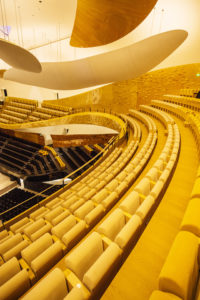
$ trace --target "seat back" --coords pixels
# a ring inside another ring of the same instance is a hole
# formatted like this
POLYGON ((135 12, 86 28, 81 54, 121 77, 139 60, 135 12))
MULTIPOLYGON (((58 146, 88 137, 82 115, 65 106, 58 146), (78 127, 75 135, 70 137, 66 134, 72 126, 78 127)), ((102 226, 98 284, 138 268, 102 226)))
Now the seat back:
POLYGON ((34 300, 38 299, 43 300, 47 300, 51 299, 62 300, 67 294, 67 288, 64 274, 60 269, 56 268, 51 272, 34 287, 21 299, 26 300, 34 300))
POLYGON ((136 186, 134 189, 134 191, 135 191, 143 195, 147 196, 150 192, 151 186, 150 182, 148 178, 143 178, 136 186))
POLYGON ((84 241, 66 257, 65 261, 66 267, 73 271, 80 280, 82 280, 85 273, 103 252, 103 245, 101 237, 98 233, 94 232, 84 241))
POLYGON ((81 219, 85 219, 84 218, 87 214, 88 213, 94 208, 94 204, 93 202, 89 200, 90 201, 88 201, 76 210, 74 213, 75 216, 81 219))
POLYGON ((52 220, 64 211, 62 207, 60 206, 56 207, 56 208, 52 210, 48 213, 45 215, 45 219, 51 222, 52 220))
POLYGON ((19 297, 23 295, 30 287, 30 282, 29 278, 28 273, 25 269, 23 269, 15 275, 13 277, 0 287, 0 292, 1 298, 2 300, 6 300, 19 299, 19 297))
POLYGON ((30 235, 38 230, 46 224, 44 220, 42 219, 40 219, 36 221, 32 224, 24 229, 24 233, 28 236, 30 236, 30 235))
POLYGON ((8 261, 1 266, 0 269, 0 286, 2 285, 11 278, 19 272, 20 272, 20 268, 19 263, 16 257, 14 257, 8 261))
POLYGON ((19 228, 26 224, 30 222, 29 218, 27 217, 26 217, 21 220, 10 226, 10 230, 14 232, 19 228))
POLYGON ((120 208, 124 211, 130 213, 130 214, 134 214, 138 207, 139 207, 140 203, 140 197, 138 193, 134 191, 132 191, 121 203, 119 207, 120 208))
POLYGON ((1 255, 8 251, 9 250, 13 247, 15 246, 23 240, 22 235, 19 233, 13 236, 9 239, 4 242, 3 241, 0 245, 0 253, 1 255))
POLYGON ((181 298, 185 300, 191 300, 195 299, 195 295, 199 271, 198 253, 199 251, 198 238, 190 232, 183 231, 178 233, 171 248, 167 258, 159 276, 159 289, 165 292, 172 293, 181 298))
POLYGON ((117 208, 119 209, 115 209, 112 214, 108 215, 110 216, 106 218, 104 222, 100 224, 101 225, 97 228, 97 232, 101 233, 99 234, 103 234, 107 237, 114 241, 114 240, 116 236, 124 226, 126 222, 125 217, 121 209, 117 208))
POLYGON ((74 226, 75 226, 76 222, 76 220, 74 216, 72 215, 70 215, 57 225, 53 227, 51 231, 53 235, 55 235, 59 238, 61 239, 64 234, 68 231, 74 226))
POLYGON ((45 234, 34 242, 29 246, 22 251, 21 254, 22 258, 30 265, 33 260, 49 247, 53 244, 53 241, 51 235, 48 233, 45 234))

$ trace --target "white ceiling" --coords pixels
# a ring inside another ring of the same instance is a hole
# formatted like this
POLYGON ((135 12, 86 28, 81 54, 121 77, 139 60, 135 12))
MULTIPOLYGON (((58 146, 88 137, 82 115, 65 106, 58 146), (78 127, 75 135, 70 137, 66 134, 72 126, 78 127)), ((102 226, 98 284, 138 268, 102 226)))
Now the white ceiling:
MULTIPOLYGON (((200 0, 158 0, 155 8, 143 22, 132 32, 123 38, 113 43, 100 47, 85 49, 74 48, 69 45, 69 39, 73 26, 76 10, 77 0, 0 0, 0 26, 7 25, 12 26, 9 37, 10 41, 25 47, 26 49, 37 48, 30 51, 42 62, 56 62, 74 60, 120 48, 124 46, 129 45, 153 35, 170 30, 177 29, 183 29, 188 31, 189 35, 186 41, 171 55, 155 68, 162 68, 177 65, 193 63, 200 63, 200 39, 199 35, 200 21, 199 15, 200 9, 200 0), (60 42, 53 42, 60 39, 64 39, 60 42), (45 44, 49 45, 40 47, 45 44)), ((10 67, 0 60, 0 69, 10 67)), ((5 35, 0 35, 3 39, 5 35)))
MULTIPOLYGON (((200 8, 200 0, 158 0, 155 8, 143 22, 134 31, 123 38, 113 43, 100 47, 96 47, 89 49, 80 49, 69 46, 69 39, 73 26, 76 10, 77 0, 0 0, 0 25, 10 25, 11 29, 9 37, 11 41, 23 46, 27 49, 39 47, 31 52, 42 62, 53 61, 61 61, 72 60, 104 52, 112 49, 116 49, 125 45, 131 44, 155 34, 174 29, 183 29, 189 32, 189 37, 180 49, 174 53, 171 57, 161 64, 162 67, 195 62, 200 62, 200 47, 199 36, 200 20, 199 16, 200 8), (52 42, 67 37, 69 38, 57 43, 52 42), (47 46, 41 47, 38 46, 48 44, 47 46), (2 16, 2 7, 3 9, 3 19, 2 16)), ((0 63, 0 69, 6 66, 2 63, 0 63)))
MULTIPOLYGON (((54 41, 64 37, 70 36, 73 26, 77 4, 77 0, 1 0, 0 11, 0 25, 8 25, 12 27, 9 36, 10 40, 26 48, 30 48, 54 41), (3 19, 2 16, 2 8, 3 10, 3 19)), ((3 37, 2 32, 0 37, 3 37)))

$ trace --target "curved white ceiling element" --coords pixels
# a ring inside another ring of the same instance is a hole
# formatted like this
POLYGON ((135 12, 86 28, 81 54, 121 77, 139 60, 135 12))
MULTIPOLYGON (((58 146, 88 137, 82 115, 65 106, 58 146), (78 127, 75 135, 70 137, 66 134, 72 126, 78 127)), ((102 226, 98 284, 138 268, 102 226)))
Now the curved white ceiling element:
POLYGON ((188 34, 185 30, 173 30, 153 36, 137 43, 116 50, 86 58, 72 61, 42 63, 42 72, 38 74, 14 69, 10 69, 4 73, 4 78, 10 80, 26 84, 57 90, 68 90, 79 89, 87 87, 135 78, 147 72, 160 63, 172 53, 176 49, 181 45, 186 38, 188 34))
POLYGON ((6 40, 2 39, 0 39, 0 59, 4 60, 6 63, 13 67, 17 69, 21 69, 27 71, 34 72, 38 73, 41 72, 42 68, 40 63, 34 55, 27 50, 21 47, 6 40))

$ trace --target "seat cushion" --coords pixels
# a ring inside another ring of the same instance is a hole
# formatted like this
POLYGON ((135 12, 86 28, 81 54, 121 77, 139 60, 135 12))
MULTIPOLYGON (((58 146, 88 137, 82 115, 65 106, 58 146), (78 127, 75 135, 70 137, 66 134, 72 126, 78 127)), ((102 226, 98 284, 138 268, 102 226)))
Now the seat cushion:
POLYGON ((120 249, 115 243, 111 243, 106 249, 92 265, 84 275, 83 279, 83 283, 88 287, 90 291, 94 290, 98 285, 103 283, 103 281, 105 281, 105 283, 108 276, 116 266, 116 265, 121 254, 121 250, 120 249))
POLYGON ((53 241, 51 235, 48 233, 47 233, 41 237, 36 241, 34 242, 21 252, 22 258, 30 265, 33 260, 49 247, 53 244, 53 241))
POLYGON ((25 269, 15 275, 9 280, 0 287, 0 295, 1 300, 8 300, 19 299, 19 297, 23 295, 30 287, 30 283, 28 273, 25 269))
POLYGON ((130 241, 136 237, 138 230, 139 229, 142 222, 140 217, 136 215, 133 215, 131 218, 125 225, 121 230, 116 236, 114 241, 118 244, 121 249, 124 249, 130 241))
POLYGON ((20 266, 18 260, 17 261, 16 257, 14 257, 8 261, 1 266, 0 267, 0 286, 2 285, 20 271, 20 266))
POLYGON ((193 198, 195 199, 191 199, 188 205, 183 218, 180 229, 183 230, 189 231, 196 235, 196 236, 200 237, 200 199, 198 198, 193 198))
POLYGON ((70 215, 57 225, 53 227, 51 231, 53 235, 54 235, 61 239, 63 235, 67 232, 74 226, 75 226, 76 222, 76 220, 74 216, 72 215, 70 215))
POLYGON ((138 207, 139 207, 140 203, 140 197, 138 193, 134 191, 132 191, 123 201, 120 205, 119 207, 124 211, 130 213, 130 214, 134 214, 138 207))
POLYGON ((159 289, 165 292, 171 293, 185 300, 190 300, 194 299, 196 288, 196 286, 199 274, 198 253, 199 247, 198 242, 198 238, 190 232, 183 231, 178 233, 171 248, 163 267, 160 274, 159 279, 159 289))
POLYGON ((56 268, 51 272, 43 279, 30 290, 23 298, 23 300, 34 300, 38 299, 43 300, 48 300, 52 299, 57 300, 63 300, 63 299, 67 294, 67 288, 64 274, 60 269, 56 268))
POLYGON ((57 241, 49 247, 38 256, 31 262, 31 267, 34 272, 35 273, 37 278, 39 278, 43 275, 53 266, 61 259, 63 255, 62 248, 62 244, 58 241, 57 241))
POLYGON ((150 300, 184 300, 181 298, 176 296, 176 295, 169 293, 167 293, 157 290, 158 291, 154 291, 151 295, 149 299, 150 300))
POLYGON ((110 239, 114 241, 114 240, 116 236, 124 226, 126 221, 125 219, 125 215, 124 215, 122 210, 118 208, 119 209, 116 209, 105 219, 103 223, 101 223, 97 230, 100 234, 103 234, 110 239))
POLYGON ((86 239, 76 248, 66 257, 65 261, 66 267, 73 271, 80 280, 82 280, 85 273, 103 252, 103 245, 101 237, 98 233, 94 232, 90 234, 88 238, 86 239))

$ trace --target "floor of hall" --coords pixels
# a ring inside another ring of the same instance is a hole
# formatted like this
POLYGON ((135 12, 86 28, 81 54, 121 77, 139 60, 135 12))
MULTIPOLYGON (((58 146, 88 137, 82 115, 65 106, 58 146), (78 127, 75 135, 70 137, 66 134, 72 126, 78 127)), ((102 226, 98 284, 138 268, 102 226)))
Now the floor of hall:
MULTIPOLYGON (((178 125, 181 135, 181 149, 178 163, 172 179, 158 207, 134 248, 118 272, 101 298, 101 300, 120 299, 129 300, 145 300, 149 298, 153 290, 157 289, 158 277, 164 262, 175 237, 179 230, 179 227, 188 203, 193 184, 196 176, 196 173, 199 162, 197 154, 197 148, 192 134, 190 129, 184 126, 183 122, 174 117, 174 118, 178 125)), ((151 164, 147 164, 147 168, 149 169, 151 164)), ((143 178, 146 171, 141 174, 143 178)))

